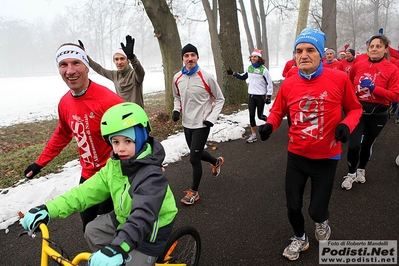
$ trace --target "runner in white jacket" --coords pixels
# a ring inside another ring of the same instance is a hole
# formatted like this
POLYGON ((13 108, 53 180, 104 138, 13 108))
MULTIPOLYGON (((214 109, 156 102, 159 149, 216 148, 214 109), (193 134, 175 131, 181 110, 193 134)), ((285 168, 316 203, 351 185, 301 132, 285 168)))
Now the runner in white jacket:
POLYGON ((182 114, 182 123, 187 144, 190 150, 190 160, 193 170, 193 181, 191 189, 187 190, 185 197, 182 198, 181 202, 190 205, 199 200, 198 189, 202 175, 202 165, 201 160, 211 163, 213 176, 216 177, 220 174, 220 168, 224 163, 224 157, 215 158, 203 149, 205 145, 211 128, 216 121, 223 107, 225 99, 218 84, 212 75, 200 69, 197 63, 198 59, 198 52, 196 47, 191 44, 187 44, 182 50, 182 55, 184 66, 181 71, 175 74, 173 81, 174 108, 172 117, 175 122, 179 120, 181 112, 182 114))

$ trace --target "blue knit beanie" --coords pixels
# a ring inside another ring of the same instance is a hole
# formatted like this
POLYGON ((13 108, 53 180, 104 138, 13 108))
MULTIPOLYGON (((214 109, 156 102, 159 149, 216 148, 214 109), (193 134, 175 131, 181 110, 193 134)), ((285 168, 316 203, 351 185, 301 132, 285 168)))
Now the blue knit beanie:
POLYGON ((131 128, 124 129, 122 130, 109 135, 108 138, 109 142, 112 143, 112 137, 117 136, 123 136, 127 137, 131 139, 135 142, 136 142, 136 137, 135 132, 133 127, 129 127, 131 128))
POLYGON ((314 29, 309 28, 305 28, 298 36, 296 39, 294 46, 294 51, 296 50, 296 46, 300 43, 309 43, 315 46, 323 59, 324 55, 324 45, 326 38, 325 34, 322 31, 314 29))
POLYGON ((147 129, 143 127, 138 126, 134 126, 114 133, 109 135, 108 139, 111 144, 112 142, 112 137, 117 136, 124 136, 129 138, 133 140, 134 141, 136 146, 135 151, 136 154, 142 149, 144 144, 148 138, 148 136, 147 129))

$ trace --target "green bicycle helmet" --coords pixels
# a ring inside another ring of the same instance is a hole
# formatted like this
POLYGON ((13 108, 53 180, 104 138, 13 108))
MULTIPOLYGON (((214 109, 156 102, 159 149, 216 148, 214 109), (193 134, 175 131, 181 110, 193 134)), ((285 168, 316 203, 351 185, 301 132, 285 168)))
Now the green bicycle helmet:
POLYGON ((146 129, 148 134, 151 130, 150 122, 146 113, 141 106, 135 103, 129 102, 125 102, 113 106, 106 111, 103 115, 101 121, 101 133, 104 139, 109 143, 108 137, 109 135, 123 130, 131 127, 138 126, 146 129))

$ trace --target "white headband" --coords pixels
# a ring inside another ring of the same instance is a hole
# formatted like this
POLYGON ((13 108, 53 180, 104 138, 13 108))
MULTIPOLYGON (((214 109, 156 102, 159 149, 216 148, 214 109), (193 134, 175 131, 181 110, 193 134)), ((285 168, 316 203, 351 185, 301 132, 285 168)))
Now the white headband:
POLYGON ((87 55, 84 50, 83 50, 77 46, 73 45, 64 45, 59 48, 56 53, 56 60, 57 68, 59 67, 59 63, 63 60, 69 58, 73 58, 77 59, 81 61, 89 68, 89 62, 87 56, 87 55))

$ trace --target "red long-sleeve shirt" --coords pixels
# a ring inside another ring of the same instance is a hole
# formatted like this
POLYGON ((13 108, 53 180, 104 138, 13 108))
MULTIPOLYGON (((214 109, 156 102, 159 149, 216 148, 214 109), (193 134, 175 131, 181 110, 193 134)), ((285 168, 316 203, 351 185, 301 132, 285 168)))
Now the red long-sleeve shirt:
POLYGON ((53 134, 36 162, 39 166, 45 166, 60 153, 65 146, 68 145, 74 136, 78 147, 78 151, 80 155, 80 163, 82 167, 82 177, 88 179, 105 165, 106 161, 110 157, 111 147, 103 140, 100 130, 100 121, 105 111, 114 105, 123 102, 122 98, 107 88, 91 81, 89 86, 85 94, 79 97, 74 98, 69 90, 61 99, 58 105, 58 113, 59 117, 58 124, 53 134))
POLYGON ((287 73, 291 70, 290 69, 296 66, 296 61, 293 59, 289 60, 286 63, 282 73, 282 76, 286 78, 287 77, 287 73))
POLYGON ((371 62, 368 58, 363 60, 356 61, 351 70, 349 77, 355 88, 359 101, 374 103, 379 103, 389 107, 390 102, 399 102, 399 71, 397 67, 386 59, 385 58, 378 62, 371 62), (371 79, 376 86, 372 92, 366 87, 361 87, 360 82, 366 79, 371 79))
POLYGON ((287 79, 282 83, 268 117, 266 122, 273 125, 273 132, 279 127, 286 114, 290 114, 291 124, 288 134, 289 139, 288 150, 292 153, 313 159, 320 159, 331 158, 338 155, 342 152, 341 143, 335 141, 335 129, 339 123, 343 123, 347 125, 351 132, 358 123, 362 113, 362 107, 358 101, 354 92, 354 89, 347 75, 342 71, 338 71, 324 68, 322 74, 315 78, 308 80, 303 78, 299 75, 294 75, 287 79), (345 119, 341 120, 342 109, 346 113, 345 119))

